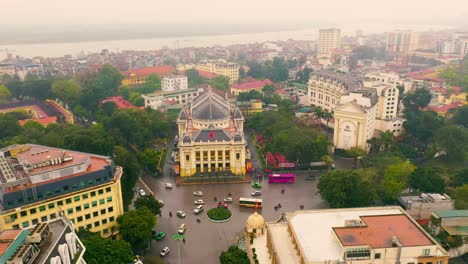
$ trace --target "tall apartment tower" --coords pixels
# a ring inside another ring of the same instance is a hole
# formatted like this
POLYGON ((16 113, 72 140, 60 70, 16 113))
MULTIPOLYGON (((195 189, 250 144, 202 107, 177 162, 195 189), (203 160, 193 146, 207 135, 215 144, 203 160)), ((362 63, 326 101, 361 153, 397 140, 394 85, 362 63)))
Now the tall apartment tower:
POLYGON ((320 29, 319 32, 319 37, 317 53, 317 58, 323 58, 325 57, 330 58, 332 55, 334 49, 340 48, 341 42, 341 29, 331 28, 329 29, 320 29))
POLYGON ((394 52, 394 53, 414 51, 418 48, 419 39, 419 35, 409 30, 398 30, 391 32, 387 32, 386 51, 389 52, 394 52))

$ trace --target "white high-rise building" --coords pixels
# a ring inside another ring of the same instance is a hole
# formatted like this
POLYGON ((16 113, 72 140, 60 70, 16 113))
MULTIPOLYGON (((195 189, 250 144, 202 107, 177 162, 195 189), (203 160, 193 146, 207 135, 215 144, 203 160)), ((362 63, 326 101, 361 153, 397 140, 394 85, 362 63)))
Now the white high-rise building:
POLYGON ((321 58, 325 57, 327 58, 331 58, 333 51, 341 46, 341 29, 331 28, 329 29, 320 29, 319 32, 319 36, 317 52, 317 58, 321 58))
POLYGON ((166 92, 171 91, 188 90, 188 80, 186 76, 180 75, 174 75, 176 76, 172 76, 164 77, 161 81, 161 83, 162 91, 166 92))

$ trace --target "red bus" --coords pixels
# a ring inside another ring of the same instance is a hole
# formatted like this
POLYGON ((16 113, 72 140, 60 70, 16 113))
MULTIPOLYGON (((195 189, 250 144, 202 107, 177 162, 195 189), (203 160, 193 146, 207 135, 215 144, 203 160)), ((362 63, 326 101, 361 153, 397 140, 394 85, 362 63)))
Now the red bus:
POLYGON ((284 174, 269 174, 269 183, 294 183, 295 181, 295 174, 290 173, 286 173, 284 174))

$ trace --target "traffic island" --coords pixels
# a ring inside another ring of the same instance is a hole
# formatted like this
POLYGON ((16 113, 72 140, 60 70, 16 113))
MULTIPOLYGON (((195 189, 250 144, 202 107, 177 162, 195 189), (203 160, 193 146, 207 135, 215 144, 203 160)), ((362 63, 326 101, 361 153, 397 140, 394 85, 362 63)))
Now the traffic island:
POLYGON ((207 213, 209 220, 213 222, 220 223, 226 222, 230 220, 232 216, 232 214, 230 210, 226 208, 222 207, 217 207, 219 208, 213 208, 207 211, 207 213))

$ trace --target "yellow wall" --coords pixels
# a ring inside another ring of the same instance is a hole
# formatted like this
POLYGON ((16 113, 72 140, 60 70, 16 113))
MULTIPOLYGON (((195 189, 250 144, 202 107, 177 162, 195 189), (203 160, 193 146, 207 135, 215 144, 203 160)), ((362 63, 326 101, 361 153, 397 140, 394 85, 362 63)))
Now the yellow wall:
POLYGON ((146 76, 137 76, 133 74, 128 77, 125 77, 122 81, 122 85, 125 86, 139 85, 144 83, 146 79, 146 76))
POLYGON ((120 180, 122 173, 122 167, 117 167, 115 176, 113 181, 97 186, 65 195, 56 197, 4 212, 0 218, 0 230, 16 228, 22 228, 36 224, 33 220, 37 220, 37 222, 45 222, 51 220, 53 216, 59 217, 62 210, 65 216, 73 222, 77 231, 81 227, 88 229, 93 232, 99 232, 104 236, 108 236, 117 225, 116 218, 124 213, 120 180))
POLYGON ((240 94, 241 93, 247 93, 253 90, 255 90, 261 93, 263 87, 255 87, 248 89, 238 89, 231 87, 230 89, 232 94, 236 95, 236 96, 240 94))

